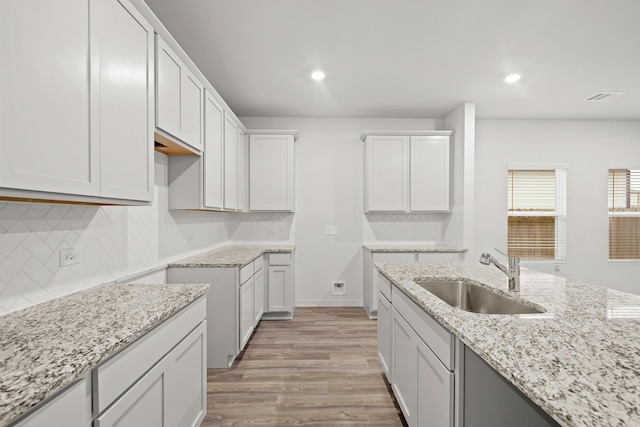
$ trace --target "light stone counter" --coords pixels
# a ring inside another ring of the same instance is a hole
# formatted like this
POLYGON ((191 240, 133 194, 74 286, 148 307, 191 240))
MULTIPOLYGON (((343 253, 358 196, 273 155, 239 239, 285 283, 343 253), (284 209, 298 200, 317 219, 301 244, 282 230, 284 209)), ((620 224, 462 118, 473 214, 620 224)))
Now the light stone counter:
POLYGON ((212 268, 225 268, 242 267, 265 253, 290 253, 294 251, 295 245, 233 245, 220 248, 177 261, 169 264, 168 267, 180 268, 189 267, 212 268))
POLYGON ((364 244, 363 247, 373 253, 382 253, 405 252, 430 253, 463 253, 467 252, 467 249, 438 245, 416 244, 406 243, 390 244, 373 243, 369 244, 364 244))
POLYGON ((563 426, 640 426, 640 296, 595 286, 527 269, 522 269, 520 294, 509 293, 507 277, 493 266, 485 266, 478 263, 379 263, 375 264, 391 282, 460 339, 472 350, 536 404, 563 426), (493 315, 469 313, 450 306, 416 284, 416 279, 470 279, 516 299, 546 308, 546 313, 530 315, 493 315))
POLYGON ((0 427, 4 426, 33 407, 69 384, 170 317, 205 293, 209 285, 151 285, 109 284, 98 286, 5 315, 0 317, 0 427))

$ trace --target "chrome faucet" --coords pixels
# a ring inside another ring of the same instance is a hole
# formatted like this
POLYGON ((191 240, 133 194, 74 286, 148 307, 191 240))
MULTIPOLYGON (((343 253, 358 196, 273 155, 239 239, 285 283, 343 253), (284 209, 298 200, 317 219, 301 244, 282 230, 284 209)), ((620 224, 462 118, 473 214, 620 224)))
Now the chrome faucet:
POLYGON ((507 268, 496 260, 491 254, 487 253, 482 254, 479 261, 481 264, 488 265, 493 264, 505 274, 506 274, 509 279, 509 291, 520 292, 520 264, 519 266, 520 258, 518 257, 512 257, 505 254, 496 248, 495 250, 508 257, 509 268, 507 268))

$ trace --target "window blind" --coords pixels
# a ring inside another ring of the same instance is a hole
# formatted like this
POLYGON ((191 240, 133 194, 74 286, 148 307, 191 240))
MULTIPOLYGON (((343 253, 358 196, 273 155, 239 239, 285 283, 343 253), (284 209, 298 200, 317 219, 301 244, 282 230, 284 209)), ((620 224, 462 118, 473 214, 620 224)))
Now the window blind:
POLYGON ((640 170, 620 169, 609 169, 608 176, 608 199, 609 221, 609 259, 640 259, 640 170))
POLYGON ((566 252, 566 171, 561 169, 546 169, 542 170, 508 170, 508 252, 510 256, 515 256, 526 259, 541 260, 564 260, 566 252))

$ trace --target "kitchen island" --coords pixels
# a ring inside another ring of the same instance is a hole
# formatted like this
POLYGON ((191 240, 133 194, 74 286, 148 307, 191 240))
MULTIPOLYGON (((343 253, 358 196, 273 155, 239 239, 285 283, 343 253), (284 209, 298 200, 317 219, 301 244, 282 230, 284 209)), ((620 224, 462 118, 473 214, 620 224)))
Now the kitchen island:
MULTIPOLYGON (((198 301, 201 306, 205 305, 204 296, 209 285, 145 285, 108 284, 98 286, 5 315, 0 317, 0 426, 5 426, 82 378, 87 378, 89 393, 91 389, 91 371, 116 355, 130 349, 152 330, 157 330, 170 319, 174 319, 198 301)), ((93 386, 98 387, 100 376, 96 373, 93 386)), ((148 359, 145 363, 152 364, 151 354, 146 354, 148 359)), ((123 378, 130 383, 137 378, 123 378)), ((204 319, 204 306, 200 311, 204 319)), ((192 331, 184 321, 186 330, 192 331)), ((192 316, 195 322, 199 321, 196 316, 192 316)))
POLYGON ((562 426, 605 426, 640 425, 640 296, 615 291, 528 269, 521 269, 521 293, 508 292, 507 277, 494 267, 471 263, 377 263, 376 267, 392 284, 393 292, 398 290, 450 332, 520 392, 562 426), (481 284, 509 297, 547 310, 539 314, 507 315, 491 315, 466 312, 449 305, 417 284, 420 279, 467 280, 481 284))

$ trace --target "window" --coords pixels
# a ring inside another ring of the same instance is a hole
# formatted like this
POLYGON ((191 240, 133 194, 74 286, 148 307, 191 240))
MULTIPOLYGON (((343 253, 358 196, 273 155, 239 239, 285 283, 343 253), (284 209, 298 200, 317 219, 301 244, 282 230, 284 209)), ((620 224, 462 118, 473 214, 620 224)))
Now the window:
POLYGON ((640 170, 618 169, 609 169, 608 180, 609 238, 609 259, 640 259, 640 170))
POLYGON ((566 257, 566 169, 555 168, 543 169, 519 169, 511 168, 508 172, 508 255, 525 259, 536 260, 547 260, 564 261, 566 257))

